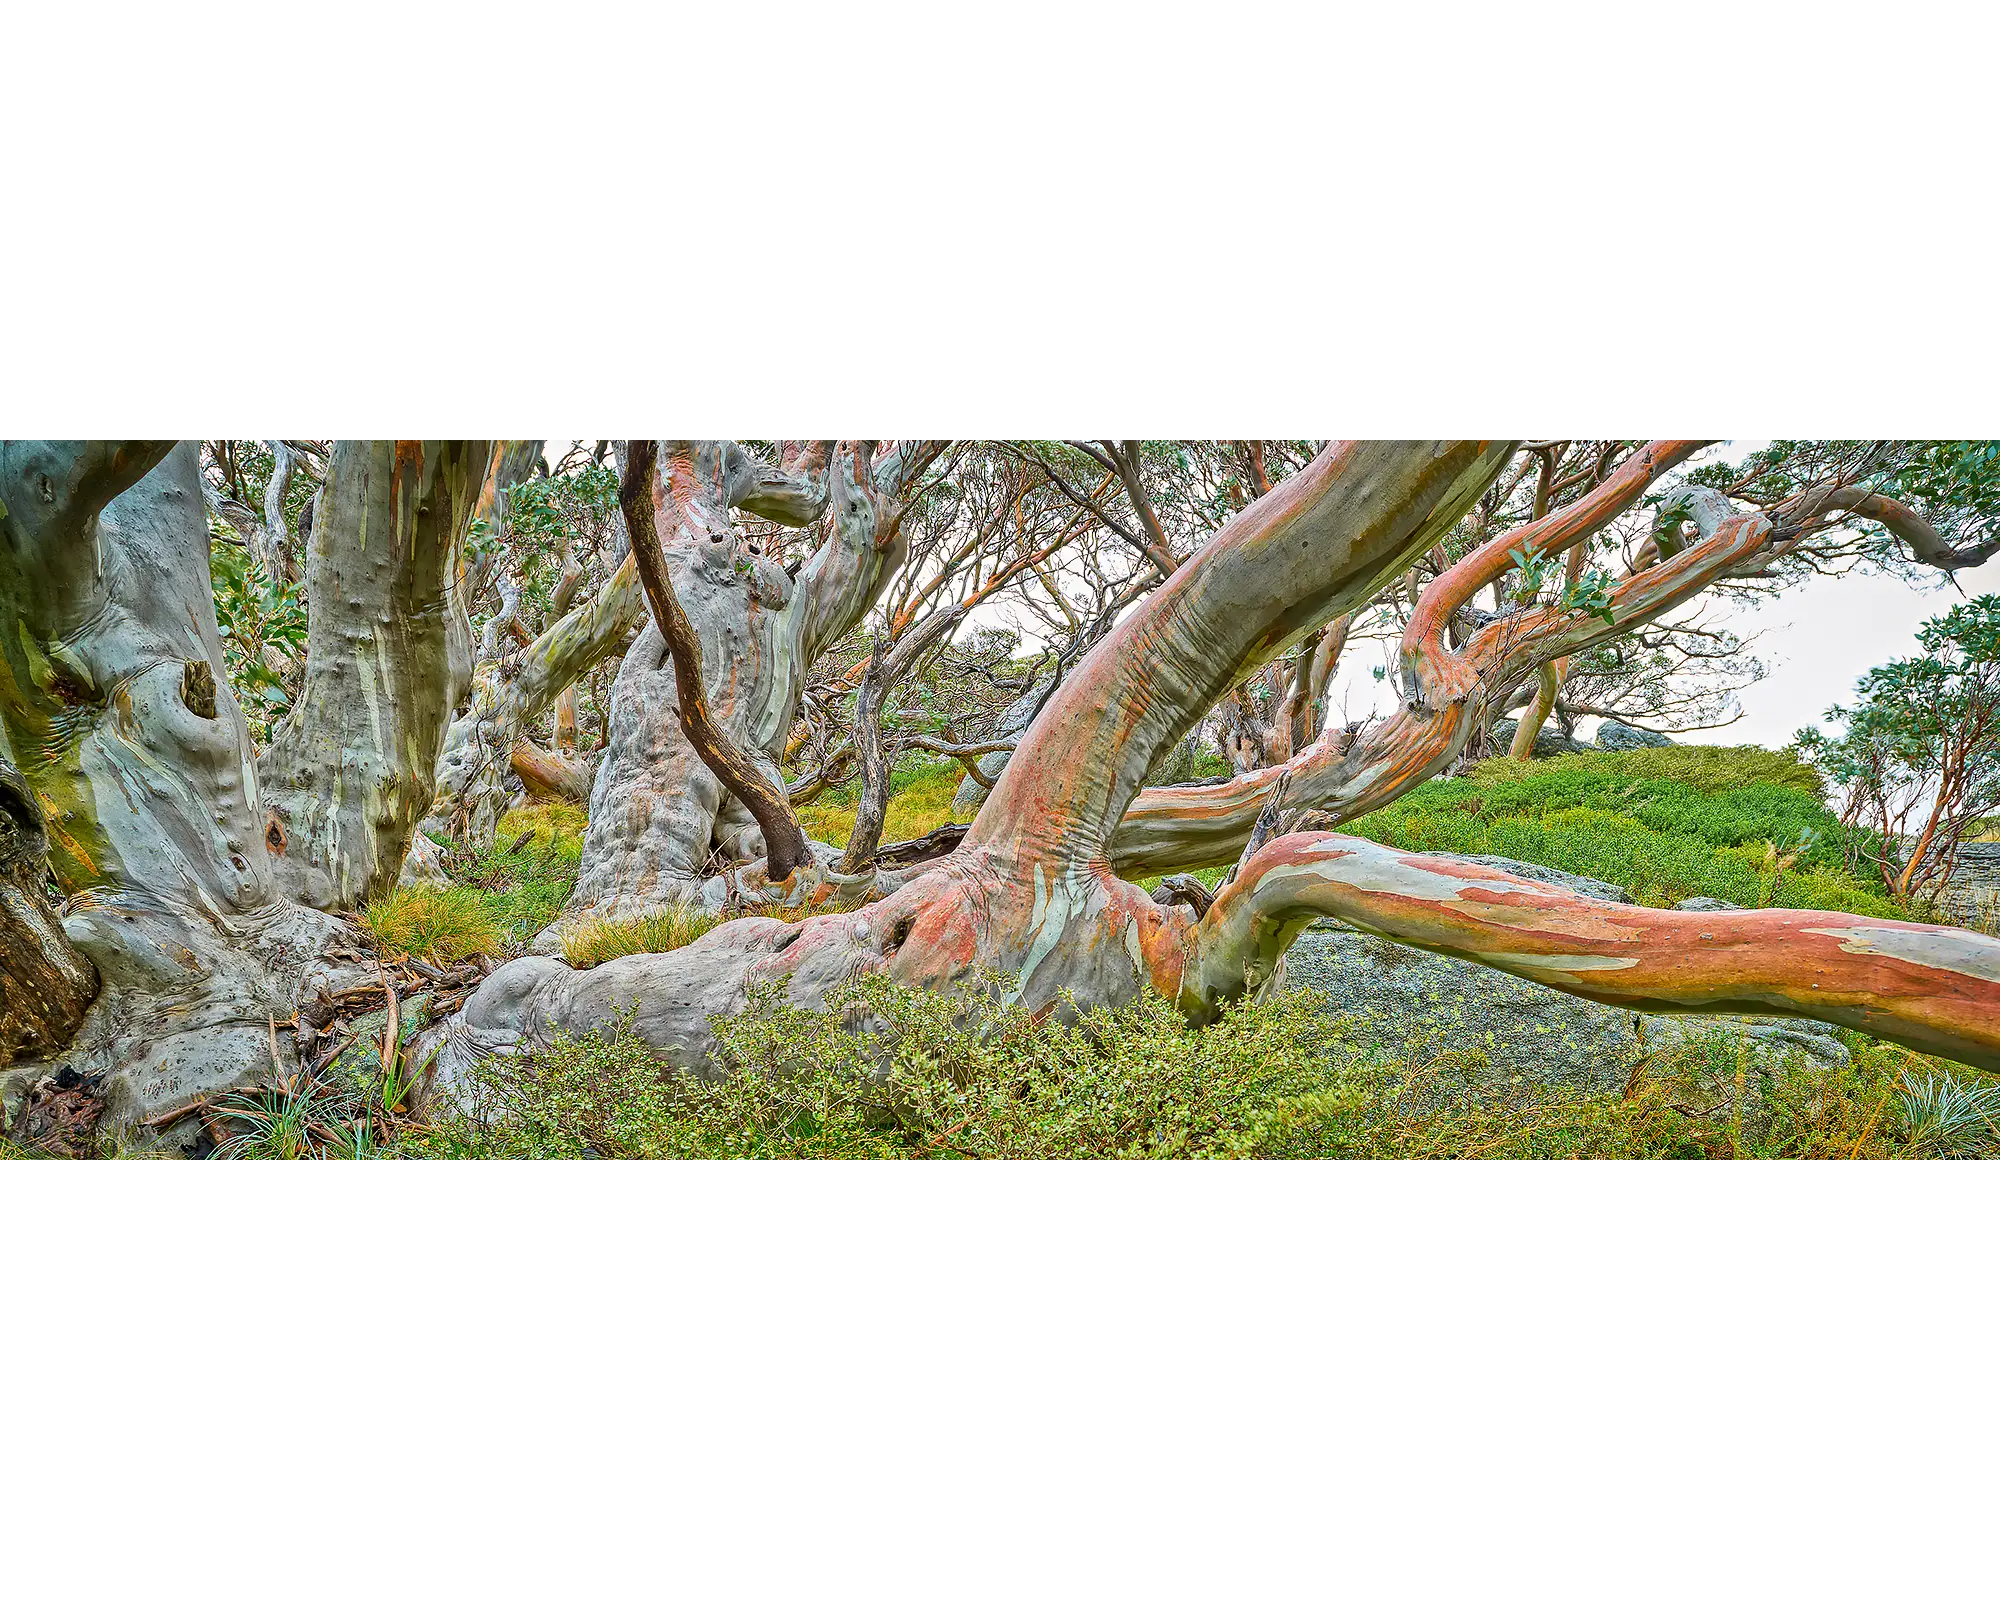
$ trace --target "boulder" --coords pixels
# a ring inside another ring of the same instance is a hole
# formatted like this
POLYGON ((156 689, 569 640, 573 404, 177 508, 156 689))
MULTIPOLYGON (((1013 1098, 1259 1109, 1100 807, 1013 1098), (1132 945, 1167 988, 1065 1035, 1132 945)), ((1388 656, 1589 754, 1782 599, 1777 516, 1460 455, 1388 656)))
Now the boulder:
MULTIPOLYGON (((1348 1021, 1359 1044, 1399 1051, 1416 1041, 1425 1054, 1454 1053, 1481 1090, 1502 1094, 1522 1084, 1601 1095, 1622 1093, 1641 1057, 1709 1037, 1747 1040, 1755 1047, 1749 1059, 1760 1072, 1768 1072, 1781 1051, 1830 1066, 1850 1059, 1830 1024, 1802 1019, 1726 1015, 1660 1016, 1578 998, 1495 969, 1410 947, 1324 921, 1302 934, 1286 958, 1283 981, 1290 988, 1310 988, 1325 996, 1329 1010, 1348 1021)), ((1491 857, 1464 857, 1599 899, 1630 903, 1623 889, 1548 868, 1491 857)), ((1701 908, 1685 903, 1681 909, 1735 909, 1711 900, 1701 908)))
MULTIPOLYGON (((1533 749, 1534 756, 1538 758, 1581 752, 1590 747, 1564 735, 1553 726, 1546 724, 1537 734, 1533 749)), ((1518 726, 1518 719, 1509 717, 1494 723, 1490 733, 1490 744, 1494 754, 1503 755, 1508 753, 1518 726)))
POLYGON ((1602 749, 1616 751, 1644 748, 1672 746, 1677 742, 1663 734, 1633 727, 1618 721, 1607 719, 1600 723, 1596 736, 1596 745, 1602 749))
POLYGON ((1938 908, 1940 913, 1964 925, 1989 929, 2000 922, 2000 842, 1965 842, 1959 846, 1954 867, 1939 897, 1938 908))

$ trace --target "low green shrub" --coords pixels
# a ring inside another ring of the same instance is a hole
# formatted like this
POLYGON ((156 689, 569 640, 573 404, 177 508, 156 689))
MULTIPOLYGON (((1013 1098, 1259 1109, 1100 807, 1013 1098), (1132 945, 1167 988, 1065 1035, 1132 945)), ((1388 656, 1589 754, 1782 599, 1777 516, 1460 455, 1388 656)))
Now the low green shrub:
POLYGON ((1125 1009, 1040 1021, 984 990, 942 996, 900 987, 879 976, 846 984, 831 997, 828 1013, 790 1007, 768 991, 755 995, 743 1014, 714 1024, 723 1068, 714 1078, 664 1077, 646 1046, 628 1032, 559 1040, 533 1058, 491 1058, 475 1069, 457 1107, 437 1114, 424 1142, 428 1153, 471 1157, 934 1158, 1170 1157, 1212 1153, 1227 1132, 1244 1129, 1261 1100, 1317 1084, 1339 1051, 1340 1030, 1304 995, 1232 1010, 1212 1028, 1194 1029, 1157 996, 1125 1009))
POLYGON ((1520 1082, 1496 1093, 1477 1058, 1420 1035, 1387 1052, 1364 1051, 1307 991, 1231 1008, 1215 1026, 1194 1029, 1163 999, 1042 1022, 986 993, 926 994, 873 977, 844 986, 823 1013, 789 1006, 768 990, 715 1026, 719 1060, 713 1077, 670 1077, 631 1031, 559 1039, 533 1057, 490 1058, 475 1069, 457 1104, 436 1111, 410 1152, 462 1158, 1035 1159, 1196 1157, 1306 1159, 1843 1159, 2000 1154, 1990 1121, 2000 1110, 2000 1082, 1852 1035, 1850 1063, 1835 1068, 1719 1030, 1637 1063, 1621 1094, 1596 1095, 1520 1082))

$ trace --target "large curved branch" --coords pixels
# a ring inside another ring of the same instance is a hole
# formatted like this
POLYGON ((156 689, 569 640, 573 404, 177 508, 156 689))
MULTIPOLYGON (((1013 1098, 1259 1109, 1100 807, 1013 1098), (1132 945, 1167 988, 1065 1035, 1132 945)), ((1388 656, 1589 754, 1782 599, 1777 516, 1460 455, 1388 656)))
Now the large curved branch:
POLYGON ((1184 735, 1228 688, 1300 637, 1373 592, 1440 539, 1503 469, 1513 445, 1488 441, 1349 442, 1324 450, 1307 467, 1246 508, 1097 645, 1044 706, 979 815, 967 844, 1005 847, 1019 857, 1097 858, 1160 753, 1184 735))
POLYGON ((1979 566, 2000 551, 2000 533, 1974 545, 1961 547, 1950 544, 1926 518, 1905 503, 1859 486, 1840 486, 1824 489, 1809 489, 1784 510, 1805 520, 1841 510, 1880 524, 1905 545, 1918 563, 1948 572, 1979 566))
MULTIPOLYGON (((767 876, 776 883, 812 859, 806 838, 783 793, 715 720, 706 695, 700 640, 675 593, 654 517, 653 485, 659 455, 656 440, 630 440, 620 496, 637 571, 674 664, 680 723, 693 749, 727 789, 745 806, 762 831, 766 846, 767 876)), ((679 511, 693 499, 694 457, 688 452, 672 458, 663 474, 669 506, 679 511)))
POLYGON ((1762 514, 1736 515, 1721 494, 1704 489, 1687 492, 1681 514, 1696 522, 1706 536, 1677 555, 1630 575, 1613 590, 1606 604, 1611 617, 1549 605, 1510 614, 1480 630, 1462 649, 1445 657, 1453 673, 1463 675, 1467 687, 1433 707, 1414 701, 1352 740, 1333 727, 1290 763, 1243 774, 1223 785, 1150 789, 1136 797, 1113 837, 1109 854, 1115 869, 1129 878, 1233 862, 1278 782, 1287 782, 1287 805, 1321 814, 1333 826, 1384 806, 1443 769, 1518 681, 1538 665, 1631 630, 1685 602, 1720 579, 1759 571, 1777 552, 1772 522, 1762 514))
POLYGON ((1659 440, 1641 449, 1599 486, 1576 501, 1521 528, 1499 534, 1477 548, 1425 587, 1407 625, 1401 650, 1405 697, 1433 707, 1471 691, 1471 676, 1444 644, 1445 625, 1484 588, 1507 573, 1517 553, 1526 558, 1546 557, 1569 549, 1605 526, 1637 500, 1658 475, 1692 456, 1706 441, 1659 440))
POLYGON ((1959 928, 1912 924, 1823 911, 1676 912, 1593 900, 1476 864, 1409 853, 1338 834, 1302 833, 1276 839, 1251 859, 1198 925, 1183 982, 1184 1001, 1200 1011, 1262 984, 1299 931, 1317 917, 1330 917, 1371 933, 1488 965, 1583 998, 1650 1011, 1690 1013, 1758 1013, 1812 1017, 1991 1070, 2000 1070, 2000 940, 1959 928))
MULTIPOLYGON (((102 563, 97 540, 90 536, 93 519, 116 497, 141 480, 173 450, 176 440, 0 440, 0 536, 13 560, 38 575, 33 591, 53 595, 61 606, 74 606, 99 586, 102 563)), ((27 601, 17 596, 15 601, 26 610, 27 601)))

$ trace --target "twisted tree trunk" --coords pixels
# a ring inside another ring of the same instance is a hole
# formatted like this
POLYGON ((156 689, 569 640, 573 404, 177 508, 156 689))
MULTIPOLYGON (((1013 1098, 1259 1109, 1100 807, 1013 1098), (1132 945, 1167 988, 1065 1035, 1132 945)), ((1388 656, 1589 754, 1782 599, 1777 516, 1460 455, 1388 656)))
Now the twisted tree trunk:
MULTIPOLYGON (((69 899, 63 930, 103 984, 63 1062, 102 1086, 108 1128, 165 1127, 179 1110, 209 1096, 265 1080, 290 1059, 290 1041, 272 1026, 293 1013, 301 987, 323 973, 342 933, 339 923, 286 902, 274 882, 249 736, 225 675, 209 572, 209 534, 194 444, 16 441, 0 447, 0 726, 47 825, 51 869, 69 899)), ((38 1068, 4 1077, 8 1113, 38 1068)))
MULTIPOLYGON (((858 441, 834 455, 825 440, 789 449, 774 467, 726 441, 664 441, 654 508, 672 584, 700 645, 706 701, 718 726, 782 793, 778 762, 813 660, 858 622, 904 557, 901 497, 936 452, 926 441, 907 441, 878 460, 874 441, 858 441), (729 513, 739 507, 789 526, 807 526, 831 510, 828 535, 795 576, 743 545, 729 513)), ((692 896, 719 902, 737 884, 763 891, 765 842, 755 820, 690 745, 679 724, 680 696, 673 662, 658 626, 649 622, 628 651, 612 692, 608 749, 595 777, 580 875, 564 919, 636 917, 692 896)), ((555 948, 561 924, 543 933, 537 947, 555 948)))
MULTIPOLYGON (((1521 879, 1320 833, 1282 835, 1250 853, 1232 885, 1200 914, 1183 903, 1159 903, 1117 874, 1121 826, 1154 759, 1234 683, 1403 572, 1460 517, 1501 470, 1511 449, 1478 442, 1337 445, 1235 519, 1113 632, 1050 697, 958 850, 866 909, 792 924, 746 917, 672 954, 631 956, 582 972, 538 956, 501 967, 436 1034, 435 1085, 447 1092, 483 1053, 540 1045, 556 1031, 587 1032, 626 1019, 671 1067, 714 1071, 709 1018, 741 1009, 756 985, 776 983, 795 1004, 818 1005, 844 979, 871 972, 938 990, 997 973, 1020 1005, 1119 1004, 1152 987, 1198 1019, 1270 982, 1292 937, 1321 915, 1495 966, 1580 994, 1654 1010, 1793 1013, 1846 1023, 1961 1059, 2000 1066, 2000 942, 1967 932, 1822 913, 1673 913, 1587 901, 1521 879)), ((1688 587, 1769 556, 1775 536, 1769 518, 1695 505, 1704 537, 1615 592, 1612 621, 1532 610, 1447 652, 1436 634, 1449 610, 1421 606, 1405 649, 1413 696, 1403 761, 1352 776, 1351 792, 1385 792, 1464 738, 1486 691, 1605 628, 1678 602, 1688 587)), ((1561 549, 1609 513, 1603 501, 1529 533, 1530 542, 1561 549)), ((1630 503, 1671 450, 1652 451, 1609 496, 1630 503)), ((1439 605, 1487 562, 1483 549, 1451 572, 1439 605)), ((1324 756, 1282 769, 1270 782, 1313 781, 1324 756)))
POLYGON ((430 809, 454 685, 453 605, 461 543, 487 472, 489 441, 340 441, 335 445, 308 559, 309 631, 305 684, 259 766, 280 887, 292 898, 319 907, 352 907, 395 885, 417 824, 430 809))

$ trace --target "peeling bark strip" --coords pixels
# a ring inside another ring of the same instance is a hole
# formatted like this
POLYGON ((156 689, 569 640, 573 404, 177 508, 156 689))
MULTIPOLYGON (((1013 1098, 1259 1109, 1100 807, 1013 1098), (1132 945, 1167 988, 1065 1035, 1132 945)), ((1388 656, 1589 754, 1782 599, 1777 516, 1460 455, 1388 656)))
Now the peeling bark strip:
POLYGON ((2000 940, 1957 927, 1919 925, 1824 911, 1675 912, 1593 900, 1483 866, 1414 854, 1338 834, 1304 833, 1281 837, 1256 854, 1202 920, 1183 987, 1205 1009, 1261 986, 1297 933, 1317 917, 1331 917, 1371 933, 1497 968, 1585 998, 1652 1012, 1796 1014, 1854 1028, 1917 1049, 2000 1071, 2000 940))
POLYGON ((308 557, 309 631, 305 685, 260 765, 265 801, 283 828, 288 846, 277 864, 280 885, 293 899, 322 908, 353 907, 395 885, 416 826, 430 808, 449 706, 456 566, 470 517, 488 470, 490 441, 342 441, 334 447, 308 557))
MULTIPOLYGON (((630 440, 620 494, 637 569, 674 666, 681 729, 705 764, 748 810, 762 832, 766 846, 767 874, 773 883, 783 881, 812 858, 805 836, 787 801, 782 786, 771 781, 716 721, 705 694, 701 642, 677 596, 654 522, 653 499, 657 460, 655 440, 630 440)), ((692 493, 693 458, 691 451, 670 456, 663 485, 666 502, 684 515, 692 493)))

